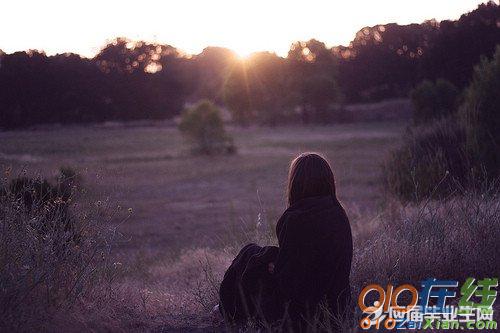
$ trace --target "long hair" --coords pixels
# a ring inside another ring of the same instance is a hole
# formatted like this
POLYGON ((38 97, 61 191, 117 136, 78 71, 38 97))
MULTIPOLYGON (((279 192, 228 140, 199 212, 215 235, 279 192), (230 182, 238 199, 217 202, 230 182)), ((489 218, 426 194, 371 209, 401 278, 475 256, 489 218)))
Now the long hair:
POLYGON ((336 198, 335 182, 333 173, 329 163, 324 157, 317 153, 307 152, 299 155, 291 162, 289 170, 287 192, 289 207, 299 200, 310 197, 331 195, 336 198))

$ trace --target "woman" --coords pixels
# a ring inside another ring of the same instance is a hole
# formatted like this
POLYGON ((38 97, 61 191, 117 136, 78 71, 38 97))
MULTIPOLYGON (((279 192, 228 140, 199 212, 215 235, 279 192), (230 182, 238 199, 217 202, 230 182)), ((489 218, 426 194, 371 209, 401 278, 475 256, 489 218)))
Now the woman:
POLYGON ((349 278, 352 256, 352 240, 349 222, 344 210, 336 197, 334 176, 329 164, 323 157, 315 153, 304 153, 293 160, 290 166, 288 181, 288 207, 277 223, 276 230, 279 247, 270 246, 262 247, 255 244, 249 244, 242 249, 226 272, 220 288, 220 309, 226 321, 238 324, 244 324, 250 319, 266 324, 286 321, 288 325, 301 330, 316 316, 321 315, 324 304, 332 314, 336 316, 344 314, 350 294, 349 278))

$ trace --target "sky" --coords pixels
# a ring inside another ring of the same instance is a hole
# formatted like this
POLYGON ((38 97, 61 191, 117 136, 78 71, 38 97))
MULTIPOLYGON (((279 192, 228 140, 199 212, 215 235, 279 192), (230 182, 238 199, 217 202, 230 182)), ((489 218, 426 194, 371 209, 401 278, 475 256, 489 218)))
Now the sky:
POLYGON ((116 37, 125 37, 135 40, 142 40, 170 44, 189 54, 197 54, 208 46, 222 46, 232 49, 242 56, 258 51, 270 51, 282 56, 286 54, 292 42, 314 38, 324 42, 329 46, 348 45, 358 30, 366 26, 395 22, 401 24, 420 23, 427 19, 456 19, 462 14, 472 10, 486 0, 365 0, 361 1, 341 0, 243 0, 152 0, 148 1, 112 0, 1 0, 0 5, 0 49, 8 53, 21 50, 36 49, 45 51, 49 55, 58 53, 73 52, 89 57, 95 55, 106 42, 116 37))

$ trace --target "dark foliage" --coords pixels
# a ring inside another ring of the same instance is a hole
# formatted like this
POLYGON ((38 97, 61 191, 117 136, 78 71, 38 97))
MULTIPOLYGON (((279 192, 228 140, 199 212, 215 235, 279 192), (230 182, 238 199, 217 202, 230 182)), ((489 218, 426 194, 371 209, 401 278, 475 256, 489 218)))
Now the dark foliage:
POLYGON ((340 89, 337 83, 337 60, 331 50, 327 49, 324 43, 315 40, 311 40, 307 42, 298 42, 293 44, 288 54, 292 91, 296 92, 292 98, 293 104, 300 106, 300 115, 304 123, 315 122, 319 122, 324 123, 332 120, 333 113, 330 107, 333 103, 341 103, 341 97, 340 89))
POLYGON ((430 125, 424 125, 408 129, 404 136, 402 147, 392 153, 385 169, 389 190, 404 200, 413 200, 418 201, 429 196, 440 197, 450 194, 456 181, 465 181, 468 175, 469 163, 465 149, 465 129, 452 118, 444 118, 430 125))
POLYGON ((99 303, 98 309, 109 296, 107 285, 114 277, 114 268, 108 257, 112 245, 113 228, 108 225, 109 220, 104 213, 102 204, 83 208, 75 202, 77 190, 70 193, 61 193, 59 189, 73 186, 77 175, 72 169, 64 168, 58 178, 58 183, 54 184, 42 178, 19 177, 15 178, 8 177, 0 179, 0 263, 0 332, 49 331, 72 331, 68 328, 46 328, 61 319, 60 314, 71 317, 71 326, 75 323, 74 317, 68 315, 69 309, 77 310, 80 305, 96 299, 99 303))
POLYGON ((179 128, 192 144, 194 153, 207 154, 207 155, 219 153, 235 153, 235 149, 232 139, 225 130, 223 120, 219 109, 212 103, 208 101, 201 101, 192 108, 183 111, 179 128))
MULTIPOLYGON (((483 58, 480 64, 476 66, 472 82, 468 88, 458 114, 456 112, 444 117, 444 112, 439 119, 430 123, 431 115, 421 110, 417 122, 429 121, 428 123, 410 127, 403 137, 403 145, 392 154, 386 169, 387 183, 391 192, 406 200, 419 200, 424 198, 450 195, 453 187, 457 183, 466 188, 473 187, 480 181, 496 179, 500 172, 499 150, 500 140, 500 121, 498 115, 500 83, 500 46, 492 59, 483 58)), ((436 88, 431 82, 424 82, 419 90, 426 92, 435 92, 436 88)), ((427 106, 439 111, 439 99, 434 99, 427 106)))
POLYGON ((99 122, 117 120, 150 119, 165 119, 179 113, 184 102, 184 93, 180 69, 158 71, 163 67, 167 68, 174 61, 180 68, 184 60, 178 57, 173 48, 140 43, 132 44, 122 39, 118 39, 108 45, 93 59, 86 59, 74 54, 64 54, 48 57, 44 54, 36 51, 22 52, 2 56, 0 70, 0 127, 9 128, 24 127, 36 124, 55 123, 99 122))
POLYGON ((218 104, 226 103, 238 122, 245 124, 252 122, 273 125, 283 121, 325 122, 339 120, 339 105, 345 102, 371 102, 394 97, 406 97, 413 87, 426 78, 432 81, 443 77, 462 90, 469 82, 475 65, 482 55, 490 58, 500 41, 500 6, 491 1, 462 16, 456 21, 437 22, 432 20, 420 24, 400 25, 392 23, 361 28, 349 46, 328 48, 320 41, 294 42, 286 58, 262 51, 243 61, 227 48, 209 47, 197 55, 187 57, 171 46, 132 41, 120 38, 107 45, 91 60, 72 54, 62 54, 50 57, 37 51, 19 52, 12 54, 0 53, 0 128, 14 128, 46 123, 82 123, 122 120, 151 119, 167 119, 179 114, 185 102, 209 99, 218 104))
POLYGON ((234 119, 241 125, 247 125, 252 122, 269 125, 275 125, 289 116, 285 113, 293 105, 292 96, 294 90, 290 87, 291 78, 286 74, 290 73, 290 69, 287 60, 279 57, 274 54, 266 52, 260 52, 254 54, 245 60, 235 62, 229 71, 223 87, 224 91, 224 100, 226 104, 231 111, 234 119))
POLYGON ((442 21, 430 40, 423 55, 422 64, 422 76, 431 79, 443 78, 462 88, 468 85, 475 64, 479 62, 482 55, 489 57, 495 52, 496 45, 500 44, 500 7, 496 1, 490 1, 487 3, 479 5, 477 9, 469 13, 463 15, 456 21, 442 21))
MULTIPOLYGON (((20 177, 12 179, 9 184, 0 190, 0 201, 10 200, 17 203, 20 214, 29 214, 37 217, 33 222, 32 227, 43 236, 52 230, 57 229, 67 233, 74 228, 73 219, 69 211, 70 202, 75 198, 74 189, 79 178, 73 169, 66 167, 61 169, 55 185, 50 182, 46 179, 39 178, 20 177)), ((76 241, 76 238, 71 240, 76 241)))
POLYGON ((496 44, 500 44, 500 6, 493 1, 479 5, 477 9, 460 17, 457 21, 446 21, 438 22, 431 20, 421 24, 399 25, 393 23, 362 28, 348 47, 338 47, 333 49, 340 59, 339 68, 339 81, 345 94, 347 101, 373 101, 389 97, 406 96, 411 88, 424 79, 435 80, 442 77, 462 89, 468 84, 475 64, 479 62, 481 55, 490 56, 494 53, 496 44))
POLYGON ((471 84, 467 89, 465 94, 464 103, 460 110, 460 114, 467 130, 466 141, 466 149, 474 164, 475 170, 481 173, 485 172, 492 176, 496 176, 500 175, 500 118, 499 114, 500 110, 500 46, 498 46, 492 60, 483 58, 480 64, 476 66, 471 84))
POLYGON ((427 80, 422 81, 416 88, 412 90, 410 95, 414 109, 413 119, 415 124, 421 124, 440 118, 448 116, 456 112, 458 107, 460 92, 453 84, 448 81, 439 78, 435 83, 427 80))

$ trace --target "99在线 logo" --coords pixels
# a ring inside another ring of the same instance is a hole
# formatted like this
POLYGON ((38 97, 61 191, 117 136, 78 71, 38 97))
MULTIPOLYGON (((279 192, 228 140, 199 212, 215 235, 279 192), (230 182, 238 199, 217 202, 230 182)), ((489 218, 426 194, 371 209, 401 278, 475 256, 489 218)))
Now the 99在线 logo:
POLYGON ((371 284, 362 289, 358 298, 358 305, 363 314, 358 326, 365 330, 372 328, 379 329, 413 329, 417 330, 430 329, 444 330, 451 329, 464 329, 493 330, 497 329, 497 323, 494 319, 493 305, 497 296, 498 278, 485 278, 480 280, 470 277, 459 287, 459 282, 455 280, 440 280, 432 278, 422 281, 420 290, 410 284, 404 284, 396 287, 389 283, 385 288, 377 284, 371 284), (368 299, 376 299, 370 303, 368 299))

